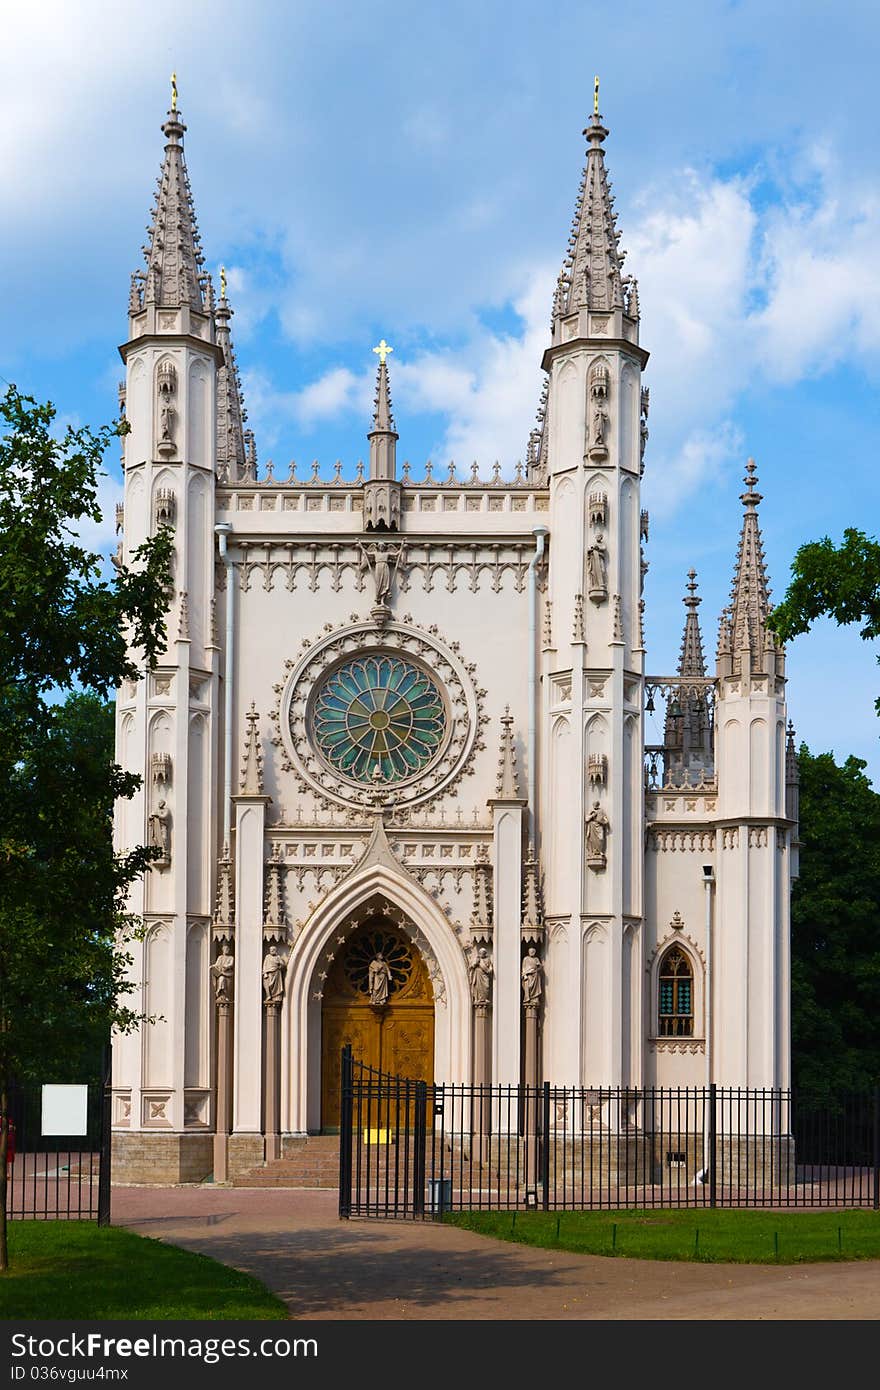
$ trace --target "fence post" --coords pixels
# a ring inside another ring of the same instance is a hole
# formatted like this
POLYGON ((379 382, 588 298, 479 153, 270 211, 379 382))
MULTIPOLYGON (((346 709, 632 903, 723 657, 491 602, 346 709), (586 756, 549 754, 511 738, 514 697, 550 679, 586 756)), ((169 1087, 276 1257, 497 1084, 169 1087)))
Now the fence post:
POLYGON ((111 1160, 112 1138, 111 1122, 112 1118, 112 1054, 111 1047, 108 1043, 104 1046, 101 1089, 101 1118, 98 1187, 98 1198, 97 1221, 99 1226, 109 1226, 111 1211, 111 1160))
POLYGON ((543 1210, 547 1211, 550 1207, 550 1125, 551 1109, 550 1082, 546 1080, 543 1084, 541 1132, 542 1136, 542 1170, 541 1174, 542 1186, 542 1202, 543 1210))
POLYGON ((341 1057, 340 1113, 339 1185, 339 1219, 350 1219, 351 1211, 352 1152, 353 1144, 353 1074, 352 1051, 349 1043, 342 1048, 341 1057))
POLYGON ((427 1082, 417 1080, 415 1099, 414 1171, 413 1178, 413 1212, 415 1216, 424 1216, 425 1202, 427 1123, 427 1082))
POLYGON ((874 1211, 880 1208, 880 1086, 874 1086, 874 1141, 873 1145, 874 1171, 874 1211))
POLYGON ((709 1106, 708 1151, 710 1198, 710 1207, 714 1208, 717 1204, 717 1167, 716 1158, 717 1136, 717 1083, 710 1083, 709 1090, 709 1106))

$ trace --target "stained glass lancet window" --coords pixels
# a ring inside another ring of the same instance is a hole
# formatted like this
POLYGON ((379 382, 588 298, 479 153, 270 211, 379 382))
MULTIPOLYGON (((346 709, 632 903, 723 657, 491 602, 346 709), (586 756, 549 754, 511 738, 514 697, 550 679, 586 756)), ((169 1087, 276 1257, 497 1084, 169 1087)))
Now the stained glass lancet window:
POLYGON ((659 977, 659 1003, 658 1036, 693 1036, 693 973, 687 956, 678 946, 672 946, 665 954, 660 964, 659 977))
POLYGON ((379 778, 390 783, 413 776, 428 766, 441 749, 447 725, 445 705, 439 686, 427 671, 400 656, 382 654, 351 659, 326 676, 314 695, 312 723, 316 745, 327 762, 340 773, 362 783, 379 778))

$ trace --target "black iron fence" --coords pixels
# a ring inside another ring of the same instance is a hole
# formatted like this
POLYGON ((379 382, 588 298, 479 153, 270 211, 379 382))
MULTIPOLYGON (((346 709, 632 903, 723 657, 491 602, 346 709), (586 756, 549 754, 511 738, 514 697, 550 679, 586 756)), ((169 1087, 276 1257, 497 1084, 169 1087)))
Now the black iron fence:
POLYGON ((387 1075, 358 1063, 346 1049, 342 1055, 339 1207, 341 1216, 435 1217, 454 1210, 506 1210, 531 1207, 555 1210, 672 1207, 880 1207, 880 1088, 820 1106, 787 1090, 719 1087, 633 1088, 434 1084, 387 1075))
POLYGON ((7 1171, 7 1214, 8 1218, 96 1220, 100 1224, 110 1224, 110 1090, 108 1081, 94 1080, 87 1085, 86 1131, 85 1135, 55 1135, 43 1133, 43 1090, 41 1086, 17 1086, 10 1089, 8 1096, 10 1131, 7 1171))

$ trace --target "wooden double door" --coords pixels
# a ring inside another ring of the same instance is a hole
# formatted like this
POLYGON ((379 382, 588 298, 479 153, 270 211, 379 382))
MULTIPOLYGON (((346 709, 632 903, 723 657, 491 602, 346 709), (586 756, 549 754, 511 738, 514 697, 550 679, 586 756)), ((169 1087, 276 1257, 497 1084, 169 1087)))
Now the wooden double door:
POLYGON ((434 1049, 434 994, 424 960, 414 943, 397 925, 378 913, 356 929, 345 941, 333 963, 323 987, 322 1018, 322 1129, 335 1129, 339 1126, 340 1058, 343 1046, 351 1045, 353 1058, 388 1074, 433 1082, 434 1049), (370 1002, 370 965, 380 953, 390 969, 387 1002, 379 1006, 370 1002))

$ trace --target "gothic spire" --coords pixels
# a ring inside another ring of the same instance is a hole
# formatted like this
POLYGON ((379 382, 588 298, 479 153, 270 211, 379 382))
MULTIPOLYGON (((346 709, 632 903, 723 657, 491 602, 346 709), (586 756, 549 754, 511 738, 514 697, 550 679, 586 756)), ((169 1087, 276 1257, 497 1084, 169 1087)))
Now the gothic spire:
POLYGON ((243 403, 240 378, 228 323, 233 314, 227 298, 225 271, 221 271, 221 294, 214 312, 216 327, 216 340, 223 353, 223 362, 217 372, 217 419, 216 423, 217 445, 216 449, 218 477, 221 482, 235 483, 239 481, 246 468, 246 456, 244 426, 247 416, 243 403))
POLYGON ((701 633, 697 609, 702 600, 697 594, 696 572, 693 568, 688 572, 687 596, 683 599, 687 612, 682 640, 678 669, 678 674, 683 677, 704 677, 706 673, 701 633))
POLYGON ((252 700, 250 708, 246 715, 247 727, 241 773, 241 794, 264 796, 263 773, 263 759, 259 731, 259 715, 256 710, 255 704, 252 700))
POLYGON ((370 447, 370 467, 369 478, 374 479, 394 479, 396 475, 396 443, 399 437, 395 430, 391 402, 389 376, 386 358, 393 350, 382 337, 379 345, 372 350, 379 356, 372 427, 368 436, 370 447))
MULTIPOLYGON (((580 181, 569 241, 554 300, 554 321, 582 309, 610 312, 615 309, 625 310, 621 269, 625 254, 617 249, 620 238, 613 209, 614 202, 604 160, 603 140, 609 135, 597 110, 583 132, 588 142, 585 167, 580 181)), ((630 295, 637 317, 637 296, 630 295)))
POLYGON ((516 752, 512 728, 514 720, 507 705, 501 720, 502 730, 497 773, 496 798, 500 800, 518 800, 520 796, 516 760, 516 752))
POLYGON ((201 269, 204 262, 184 155, 183 138, 186 128, 176 107, 176 89, 172 88, 172 104, 162 128, 166 138, 165 153, 149 231, 149 243, 144 249, 146 263, 141 304, 175 308, 186 306, 199 313, 206 312, 203 291, 204 276, 201 269))
POLYGON ((756 491, 755 461, 750 458, 746 466, 745 491, 740 497, 745 509, 738 548, 729 609, 729 623, 733 636, 733 671, 740 674, 743 654, 750 653, 753 661, 759 663, 764 646, 764 626, 770 609, 768 584, 757 508, 763 497, 756 491))

